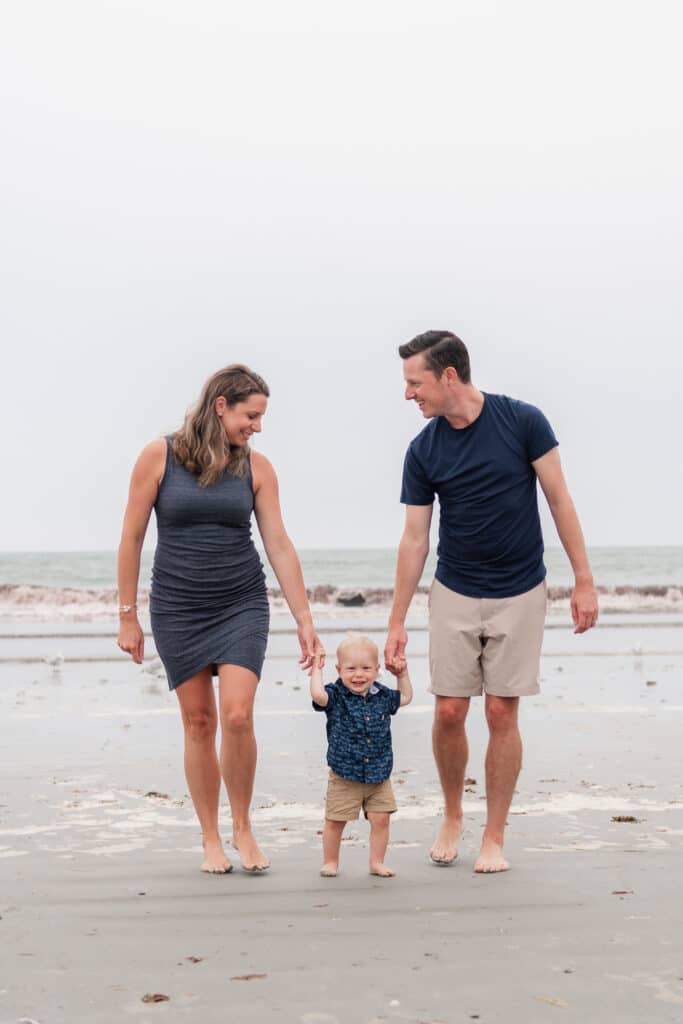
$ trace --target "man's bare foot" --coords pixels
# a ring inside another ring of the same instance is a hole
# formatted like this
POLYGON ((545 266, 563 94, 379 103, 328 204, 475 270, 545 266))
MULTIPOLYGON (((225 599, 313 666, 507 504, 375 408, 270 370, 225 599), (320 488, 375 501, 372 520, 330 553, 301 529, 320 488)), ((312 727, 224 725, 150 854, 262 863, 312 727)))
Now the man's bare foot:
POLYGON ((462 818, 455 818, 451 819, 445 818, 438 835, 429 853, 431 862, 439 866, 449 866, 455 861, 458 855, 458 847, 463 829, 462 818))
POLYGON ((370 864, 370 874, 373 875, 384 878, 395 877, 395 872, 383 863, 370 864))
POLYGON ((320 875, 323 877, 330 877, 328 878, 336 877, 338 873, 338 864, 334 862, 325 862, 323 866, 320 871, 320 875))
POLYGON ((233 836, 233 846, 238 851, 242 868, 246 871, 254 873, 265 872, 270 866, 270 862, 260 849, 250 829, 234 829, 233 836))
POLYGON ((484 839, 481 848, 480 853, 473 870, 477 873, 494 873, 503 872, 509 870, 509 865, 503 855, 503 846, 491 840, 484 839))
POLYGON ((233 866, 230 862, 225 853, 220 839, 208 841, 203 841, 205 857, 200 869, 205 873, 225 874, 229 873, 233 870, 233 866))

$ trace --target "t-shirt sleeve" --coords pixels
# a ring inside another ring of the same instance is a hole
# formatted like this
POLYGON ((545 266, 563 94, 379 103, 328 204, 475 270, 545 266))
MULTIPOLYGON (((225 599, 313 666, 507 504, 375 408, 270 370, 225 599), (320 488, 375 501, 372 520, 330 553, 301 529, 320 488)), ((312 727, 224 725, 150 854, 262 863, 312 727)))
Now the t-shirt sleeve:
POLYGON ((312 699, 312 706, 315 711, 324 712, 326 713, 330 711, 336 700, 336 692, 334 684, 328 684, 324 687, 328 697, 328 703, 324 706, 318 704, 312 699))
POLYGON ((395 689, 389 689, 389 711, 391 715, 395 715, 400 706, 401 698, 401 694, 399 690, 395 689))
POLYGON ((532 405, 526 405, 524 411, 526 448, 529 461, 532 462, 541 457, 559 444, 552 428, 546 416, 536 407, 532 405))
POLYGON ((411 505, 431 505, 434 501, 435 492, 413 450, 411 445, 408 449, 404 462, 401 495, 400 500, 402 504, 411 505))

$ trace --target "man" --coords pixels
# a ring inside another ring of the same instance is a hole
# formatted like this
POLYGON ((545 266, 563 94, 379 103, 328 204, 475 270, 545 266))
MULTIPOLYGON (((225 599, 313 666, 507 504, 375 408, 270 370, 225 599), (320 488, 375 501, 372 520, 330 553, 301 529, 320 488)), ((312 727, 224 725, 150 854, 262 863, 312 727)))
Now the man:
POLYGON ((433 749, 445 800, 444 822, 429 855, 434 863, 447 866, 455 860, 462 831, 462 795, 468 755, 465 721, 471 696, 484 692, 489 738, 486 760, 487 820, 475 871, 490 873, 509 869, 503 851, 505 822, 521 766, 522 746, 517 722, 519 697, 539 693, 538 674, 546 605, 545 571, 536 484, 539 480, 576 578, 570 605, 576 634, 595 626, 598 615, 597 598, 579 521, 562 473, 556 437, 541 411, 524 402, 479 391, 471 381, 468 351, 462 341, 449 331, 428 331, 399 348, 406 383, 405 400, 415 401, 429 423, 411 443, 405 459, 401 500, 406 506, 406 522, 399 549, 394 598, 385 651, 387 663, 404 654, 407 641, 405 618, 426 561, 434 497, 439 499, 440 521, 437 569, 430 594, 430 689, 435 695, 433 749))

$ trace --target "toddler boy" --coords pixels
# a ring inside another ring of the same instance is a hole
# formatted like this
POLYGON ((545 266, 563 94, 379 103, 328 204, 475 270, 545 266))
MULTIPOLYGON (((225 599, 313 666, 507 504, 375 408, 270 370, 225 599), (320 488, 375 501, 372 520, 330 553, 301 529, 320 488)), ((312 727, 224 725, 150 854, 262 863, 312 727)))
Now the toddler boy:
POLYGON ((390 717, 412 700, 412 689, 405 658, 398 658, 388 668, 397 678, 397 691, 376 681, 380 669, 378 648, 368 637, 359 635, 346 638, 337 649, 337 681, 324 686, 321 668, 316 663, 310 671, 310 689, 314 710, 326 712, 328 745, 327 760, 330 769, 327 792, 323 836, 323 864, 321 875, 332 878, 337 875, 341 840, 346 821, 358 819, 361 807, 370 823, 370 873, 382 877, 392 877, 396 873, 384 864, 389 835, 390 815, 397 809, 390 780, 393 763, 390 724, 390 717))

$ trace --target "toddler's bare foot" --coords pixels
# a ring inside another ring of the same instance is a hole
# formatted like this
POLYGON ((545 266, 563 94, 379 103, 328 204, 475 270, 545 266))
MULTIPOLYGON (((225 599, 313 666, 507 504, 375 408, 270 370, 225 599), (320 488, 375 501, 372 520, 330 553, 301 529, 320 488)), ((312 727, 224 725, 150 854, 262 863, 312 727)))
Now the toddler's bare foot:
POLYGON ((485 838, 482 843, 480 853, 474 868, 475 873, 497 873, 509 870, 509 865, 503 855, 503 850, 502 845, 485 838))
POLYGON ((370 874, 375 876, 387 878, 391 877, 395 877, 395 872, 383 863, 370 864, 370 874))
POLYGON ((438 835, 430 851, 430 858, 433 863, 440 866, 449 866, 456 860, 458 853, 458 847, 463 828, 462 816, 458 818, 445 818, 438 835))
POLYGON ((246 871, 254 873, 265 872, 270 866, 270 862, 260 849, 249 827, 241 829, 234 829, 233 836, 233 846, 238 851, 242 868, 246 871))
POLYGON ((234 869, 225 853, 221 842, 219 838, 211 840, 203 840, 205 858, 201 866, 201 870, 207 873, 224 874, 229 873, 234 869))
POLYGON ((320 875, 323 877, 336 877, 338 873, 338 864, 334 862, 325 862, 323 866, 320 871, 320 875))

